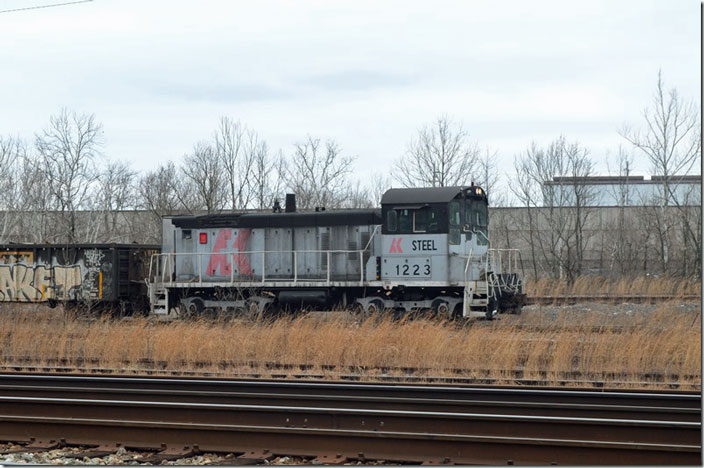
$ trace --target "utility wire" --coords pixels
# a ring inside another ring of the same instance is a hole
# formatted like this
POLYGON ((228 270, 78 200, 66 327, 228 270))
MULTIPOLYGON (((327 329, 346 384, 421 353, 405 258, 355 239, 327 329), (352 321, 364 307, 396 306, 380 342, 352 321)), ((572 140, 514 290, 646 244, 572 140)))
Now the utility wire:
POLYGON ((50 4, 27 7, 14 9, 4 10, 0 10, 0 13, 6 13, 22 11, 55 7, 70 5, 91 2, 94 0, 78 0, 76 1, 50 4))

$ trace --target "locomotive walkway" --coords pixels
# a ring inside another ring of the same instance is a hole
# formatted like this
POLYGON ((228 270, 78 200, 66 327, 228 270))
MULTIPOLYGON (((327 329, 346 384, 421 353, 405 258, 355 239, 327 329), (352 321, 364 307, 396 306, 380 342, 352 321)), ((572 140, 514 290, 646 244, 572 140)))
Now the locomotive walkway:
POLYGON ((691 392, 599 391, 467 386, 407 385, 220 380, 158 378, 30 375, 0 374, 0 440, 23 441, 37 446, 63 444, 98 446, 121 444, 125 447, 160 450, 165 457, 208 450, 241 453, 243 463, 254 463, 278 455, 316 457, 323 462, 341 463, 348 459, 436 463, 529 464, 701 464, 701 395, 691 392))

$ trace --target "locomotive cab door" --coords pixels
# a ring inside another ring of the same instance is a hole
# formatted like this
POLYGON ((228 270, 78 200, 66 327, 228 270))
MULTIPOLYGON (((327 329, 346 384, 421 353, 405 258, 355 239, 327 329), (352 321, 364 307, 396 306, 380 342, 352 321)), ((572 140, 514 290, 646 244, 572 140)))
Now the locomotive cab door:
POLYGON ((462 230, 463 222, 463 199, 454 199, 448 205, 448 243, 449 265, 449 278, 450 282, 455 284, 464 283, 464 271, 466 264, 468 252, 467 243, 465 242, 466 236, 462 230))

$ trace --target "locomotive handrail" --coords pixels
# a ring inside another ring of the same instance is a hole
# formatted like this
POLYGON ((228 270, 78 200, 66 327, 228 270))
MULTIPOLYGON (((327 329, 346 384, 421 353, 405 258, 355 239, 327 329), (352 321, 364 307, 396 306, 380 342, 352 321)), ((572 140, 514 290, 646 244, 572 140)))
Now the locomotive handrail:
MULTIPOLYGON (((164 263, 156 261, 157 270, 154 275, 155 278, 161 276, 162 283, 175 281, 169 275, 168 280, 166 274, 170 267, 175 266, 175 260, 179 257, 196 257, 198 265, 198 286, 203 286, 202 257, 216 255, 224 255, 229 257, 232 266, 230 270, 230 283, 236 283, 234 268, 236 255, 253 255, 260 254, 262 263, 261 284, 267 283, 266 270, 266 254, 293 254, 293 276, 290 280, 294 283, 311 281, 299 279, 298 270, 298 254, 320 254, 325 253, 327 258, 325 279, 319 277, 319 281, 331 282, 331 260, 332 254, 358 254, 360 265, 360 286, 364 281, 364 252, 368 250, 369 242, 366 248, 361 250, 272 250, 205 252, 177 252, 155 254, 156 259, 163 259, 164 263), (158 270, 161 263, 161 271, 158 270)), ((287 279, 267 279, 272 282, 285 280, 287 279)))

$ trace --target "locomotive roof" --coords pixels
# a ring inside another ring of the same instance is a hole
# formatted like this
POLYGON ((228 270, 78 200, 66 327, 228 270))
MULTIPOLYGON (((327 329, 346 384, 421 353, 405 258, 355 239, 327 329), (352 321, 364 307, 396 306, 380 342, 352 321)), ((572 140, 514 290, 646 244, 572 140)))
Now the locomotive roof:
POLYGON ((172 224, 177 227, 186 228, 235 227, 257 228, 278 227, 298 227, 321 226, 321 227, 347 225, 375 225, 382 224, 381 211, 377 209, 369 209, 367 210, 347 210, 333 211, 281 213, 241 213, 182 216, 172 217, 172 224))
POLYGON ((408 188, 393 188, 386 191, 382 197, 381 204, 398 204, 421 203, 445 203, 449 202, 462 193, 468 187, 464 186, 455 186, 451 187, 408 188))

